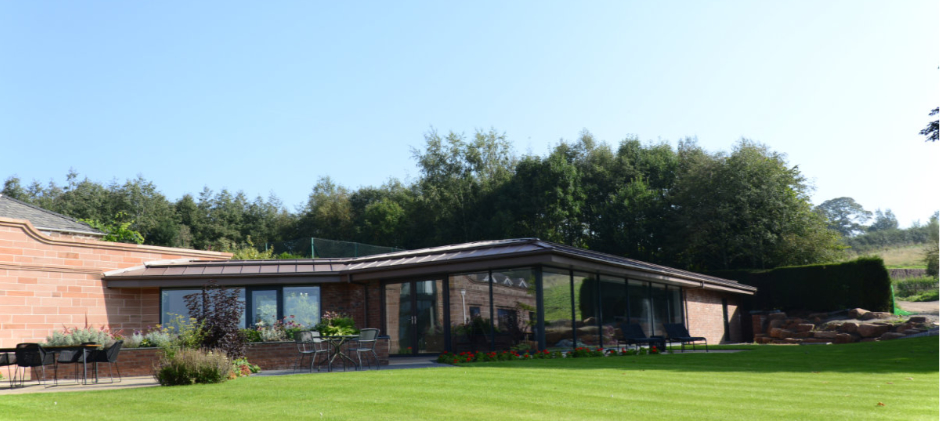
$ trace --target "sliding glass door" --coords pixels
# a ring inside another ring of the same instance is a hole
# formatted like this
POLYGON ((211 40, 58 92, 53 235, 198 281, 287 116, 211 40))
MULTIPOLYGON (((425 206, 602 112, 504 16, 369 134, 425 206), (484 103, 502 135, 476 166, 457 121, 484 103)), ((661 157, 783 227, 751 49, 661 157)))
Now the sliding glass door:
POLYGON ((441 279, 431 279, 386 284, 384 290, 386 331, 390 338, 390 354, 407 355, 415 355, 425 353, 439 353, 445 351, 445 331, 444 318, 443 283, 441 279))

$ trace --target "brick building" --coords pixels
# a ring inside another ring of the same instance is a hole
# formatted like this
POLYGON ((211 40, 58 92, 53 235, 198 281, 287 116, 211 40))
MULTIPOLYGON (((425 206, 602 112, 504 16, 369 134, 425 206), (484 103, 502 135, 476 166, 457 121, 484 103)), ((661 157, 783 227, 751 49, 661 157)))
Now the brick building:
POLYGON ((328 311, 351 314, 359 327, 379 327, 389 338, 390 354, 412 354, 472 350, 507 349, 524 343, 544 349, 615 345, 620 323, 639 323, 647 335, 663 335, 663 323, 684 322, 694 336, 706 336, 710 343, 741 341, 740 301, 756 289, 732 281, 534 239, 514 239, 468 243, 354 258, 259 261, 231 261, 222 253, 100 242, 88 226, 72 228, 85 233, 45 230, 49 235, 29 222, 6 218, 0 205, 0 348, 42 339, 64 326, 105 325, 128 331, 170 321, 187 312, 183 299, 211 280, 225 287, 237 287, 246 304, 243 326, 270 324, 287 317, 310 327, 328 311))

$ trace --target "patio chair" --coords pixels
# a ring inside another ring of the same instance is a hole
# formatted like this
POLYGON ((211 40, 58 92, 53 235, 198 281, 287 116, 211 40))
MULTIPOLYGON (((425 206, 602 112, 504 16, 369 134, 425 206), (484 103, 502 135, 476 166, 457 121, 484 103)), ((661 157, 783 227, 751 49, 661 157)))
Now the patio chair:
POLYGON ((691 344, 694 350, 697 342, 705 342, 705 348, 708 353, 708 348, 707 339, 703 337, 692 337, 684 325, 680 323, 667 323, 663 325, 668 337, 668 342, 679 342, 683 353, 685 344, 691 344))
POLYGON ((7 366, 9 381, 11 390, 14 385, 14 380, 15 376, 12 373, 11 367, 16 365, 16 359, 14 353, 4 352, 0 352, 0 367, 7 366))
MULTIPOLYGON (((108 363, 109 375, 112 384, 114 381, 113 374, 111 366, 118 364, 117 363, 118 356, 123 345, 123 340, 114 342, 111 346, 104 349, 99 349, 93 350, 87 353, 87 363, 94 363, 95 378, 95 382, 98 383, 98 363, 108 363)), ((120 371, 119 366, 116 367, 119 376, 118 378, 118 382, 122 382, 122 377, 120 371)))
MULTIPOLYGON (((304 331, 298 332, 295 336, 295 342, 300 355, 295 370, 299 370, 303 363, 304 357, 311 356, 310 369, 312 370, 319 355, 324 354, 328 359, 329 353, 329 348, 323 340, 319 336, 319 332, 304 331)), ((316 365, 318 373, 320 369, 318 364, 316 365)))
POLYGON ((354 342, 354 348, 350 351, 355 351, 357 355, 359 363, 359 368, 362 368, 362 353, 371 353, 376 365, 377 371, 380 367, 380 363, 375 350, 379 329, 373 328, 366 328, 361 329, 359 338, 354 342))
POLYGON ((40 385, 46 380, 45 365, 55 365, 55 357, 53 353, 47 352, 37 343, 22 343, 17 344, 15 354, 17 369, 23 368, 23 374, 19 381, 22 387, 26 376, 26 369, 38 367, 42 373, 42 377, 36 379, 40 385))
POLYGON ((661 348, 665 348, 665 339, 659 336, 647 337, 639 324, 633 324, 623 323, 620 324, 621 336, 617 341, 618 346, 622 344, 627 346, 632 345, 638 350, 641 344, 651 345, 659 344, 661 348))

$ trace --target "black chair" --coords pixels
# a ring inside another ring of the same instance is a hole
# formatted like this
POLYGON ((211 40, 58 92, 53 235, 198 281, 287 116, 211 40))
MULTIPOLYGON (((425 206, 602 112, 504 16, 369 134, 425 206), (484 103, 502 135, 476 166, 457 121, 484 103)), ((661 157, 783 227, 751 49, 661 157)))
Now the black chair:
POLYGON ((682 323, 668 323, 663 325, 670 342, 679 342, 683 353, 685 344, 691 344, 694 351, 697 342, 705 342, 705 348, 708 353, 708 348, 707 339, 703 337, 692 337, 682 323))
POLYGON ((359 338, 355 342, 353 349, 357 354, 359 364, 358 368, 362 368, 362 353, 366 352, 371 353, 376 364, 376 369, 380 369, 380 363, 375 350, 379 329, 373 328, 366 328, 361 329, 359 338))
POLYGON ((634 324, 620 323, 621 337, 618 339, 617 344, 632 345, 638 350, 641 344, 651 345, 658 345, 662 348, 665 348, 665 339, 659 336, 647 337, 639 324, 634 324))
POLYGON ((41 384, 46 381, 45 366, 50 365, 55 366, 55 355, 50 352, 46 352, 38 343, 22 343, 17 344, 15 354, 17 369, 23 368, 23 374, 20 380, 21 387, 25 380, 27 369, 38 367, 42 373, 42 377, 37 379, 38 383, 41 384))
POLYGON ((300 356, 297 365, 297 370, 301 367, 305 357, 311 356, 310 366, 312 371, 315 364, 319 373, 320 365, 315 362, 321 353, 328 359, 329 353, 329 347, 319 336, 319 332, 304 331, 298 332, 295 336, 295 340, 300 356))
POLYGON ((8 376, 9 376, 10 388, 13 388, 15 376, 10 372, 12 372, 11 367, 16 365, 16 361, 15 354, 7 352, 0 352, 0 367, 7 366, 8 376))
MULTIPOLYGON (((59 365, 66 364, 71 364, 75 365, 75 377, 76 381, 81 381, 85 380, 85 375, 84 371, 81 378, 78 377, 78 372, 79 364, 84 365, 83 358, 84 353, 93 352, 79 349, 77 350, 64 350, 58 353, 58 358, 56 358, 56 364, 54 378, 55 385, 57 384, 57 380, 59 365)), ((80 345, 98 345, 94 342, 85 342, 80 345)))
MULTIPOLYGON (((112 384, 114 381, 113 374, 111 366, 116 364, 119 353, 123 345, 123 340, 114 342, 111 346, 104 349, 98 349, 87 352, 87 363, 94 363, 95 378, 95 382, 98 383, 98 363, 108 363, 109 375, 112 384)), ((117 382, 122 382, 122 377, 120 371, 119 366, 116 367, 119 377, 117 382)))

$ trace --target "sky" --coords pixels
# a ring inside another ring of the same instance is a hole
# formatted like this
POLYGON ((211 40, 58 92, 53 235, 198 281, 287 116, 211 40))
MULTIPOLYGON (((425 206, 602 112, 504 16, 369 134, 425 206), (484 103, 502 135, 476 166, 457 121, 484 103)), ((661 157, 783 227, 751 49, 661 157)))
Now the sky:
POLYGON ((203 189, 243 191, 251 197, 276 194, 291 211, 305 202, 319 176, 351 188, 380 185, 392 177, 411 182, 420 175, 412 155, 429 131, 465 133, 493 129, 506 135, 518 154, 545 154, 562 139, 575 140, 583 130, 614 146, 627 137, 676 145, 681 138, 694 137, 709 152, 729 151, 741 137, 758 141, 787 156, 813 184, 813 204, 848 195, 870 210, 891 208, 903 227, 918 219, 924 223, 940 206, 937 188, 940 143, 926 143, 918 133, 931 119, 927 113, 940 104, 940 4, 936 1, 759 1, 425 2, 228 1, 220 2, 0 1, 0 177, 63 184, 70 167, 89 179, 105 183, 144 176, 172 200, 203 189))

